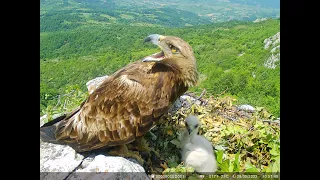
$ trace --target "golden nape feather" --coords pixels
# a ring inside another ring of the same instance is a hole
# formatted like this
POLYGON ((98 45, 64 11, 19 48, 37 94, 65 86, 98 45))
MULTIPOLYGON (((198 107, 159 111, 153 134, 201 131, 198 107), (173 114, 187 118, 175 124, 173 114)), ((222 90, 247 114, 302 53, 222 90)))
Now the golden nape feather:
POLYGON ((172 36, 164 36, 156 34, 152 34, 143 41, 153 43, 159 47, 161 51, 129 64, 116 72, 100 84, 98 88, 94 90, 80 106, 72 112, 57 118, 43 125, 40 129, 40 137, 43 141, 61 144, 67 144, 79 152, 87 151, 104 147, 108 147, 130 143, 138 137, 143 136, 154 124, 158 120, 166 113, 175 100, 188 90, 188 87, 193 86, 197 83, 198 77, 196 62, 193 51, 190 45, 180 38, 172 36))

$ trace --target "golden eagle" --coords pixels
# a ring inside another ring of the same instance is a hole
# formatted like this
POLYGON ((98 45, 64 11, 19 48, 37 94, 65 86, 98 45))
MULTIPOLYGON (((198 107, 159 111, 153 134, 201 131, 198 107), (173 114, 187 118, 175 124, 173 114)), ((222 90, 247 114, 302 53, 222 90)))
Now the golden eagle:
POLYGON ((171 36, 164 36, 156 34, 152 34, 145 38, 144 42, 151 42, 161 48, 161 52, 153 54, 135 62, 131 63, 117 71, 98 86, 87 98, 81 105, 72 112, 59 117, 43 125, 40 129, 40 138, 44 141, 54 143, 69 145, 78 152, 88 151, 104 147, 110 147, 120 145, 124 145, 134 141, 139 137, 143 136, 154 124, 158 120, 166 113, 175 100, 187 91, 189 87, 193 86, 197 83, 198 77, 196 62, 193 51, 190 45, 179 37, 171 36))

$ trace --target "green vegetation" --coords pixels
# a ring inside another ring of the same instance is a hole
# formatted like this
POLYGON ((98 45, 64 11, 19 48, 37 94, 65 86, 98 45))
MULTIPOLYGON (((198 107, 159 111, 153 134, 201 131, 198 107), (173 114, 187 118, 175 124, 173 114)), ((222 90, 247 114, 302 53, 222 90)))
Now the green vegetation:
POLYGON ((280 64, 274 69, 266 68, 263 64, 271 54, 269 50, 264 49, 264 39, 274 35, 280 31, 280 19, 270 19, 259 23, 235 21, 194 27, 175 28, 157 27, 148 27, 117 25, 103 25, 81 26, 72 30, 40 33, 40 112, 49 105, 54 105, 58 102, 57 95, 64 94, 67 85, 78 85, 82 91, 86 91, 85 83, 89 80, 99 76, 110 74, 129 63, 138 60, 159 50, 154 46, 142 43, 144 38, 148 35, 154 33, 179 36, 186 40, 193 47, 198 64, 198 69, 201 74, 201 82, 189 91, 201 92, 204 87, 211 94, 219 94, 225 91, 228 94, 236 96, 239 104, 250 104, 254 106, 263 106, 277 117, 280 115, 280 64))

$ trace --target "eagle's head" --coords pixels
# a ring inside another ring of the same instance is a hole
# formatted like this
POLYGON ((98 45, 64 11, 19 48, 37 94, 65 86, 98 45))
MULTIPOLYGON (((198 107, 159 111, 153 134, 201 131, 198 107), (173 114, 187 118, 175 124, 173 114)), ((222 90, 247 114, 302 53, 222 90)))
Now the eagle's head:
POLYGON ((190 115, 186 118, 185 123, 185 125, 187 129, 189 134, 192 136, 197 134, 198 132, 200 123, 198 118, 199 117, 190 115))
POLYGON ((192 48, 191 47, 188 43, 181 39, 181 38, 173 36, 165 36, 157 34, 152 34, 145 38, 144 42, 150 42, 156 45, 161 48, 162 51, 151 55, 146 57, 141 61, 146 62, 158 62, 166 60, 175 59, 183 60, 183 61, 187 60, 194 61, 195 64, 195 59, 192 48))
POLYGON ((145 38, 143 42, 150 42, 158 46, 162 51, 153 54, 142 59, 143 62, 155 62, 164 64, 172 67, 180 71, 190 82, 187 83, 194 86, 198 79, 198 75, 196 61, 192 47, 188 43, 182 39, 178 37, 172 36, 165 36, 157 34, 152 34, 145 38))

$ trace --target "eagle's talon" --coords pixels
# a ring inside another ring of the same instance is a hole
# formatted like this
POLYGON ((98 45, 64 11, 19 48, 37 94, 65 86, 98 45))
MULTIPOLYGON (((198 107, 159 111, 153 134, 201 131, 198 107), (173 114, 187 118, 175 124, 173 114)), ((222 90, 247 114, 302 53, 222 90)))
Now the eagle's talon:
POLYGON ((164 169, 164 170, 168 168, 168 167, 166 163, 167 162, 164 162, 159 165, 164 169))
POLYGON ((139 153, 139 152, 131 150, 128 150, 127 146, 125 145, 120 145, 122 146, 118 146, 117 149, 115 149, 111 151, 108 152, 109 155, 118 156, 120 156, 128 158, 132 158, 138 161, 139 164, 143 165, 145 161, 144 160, 139 153))

